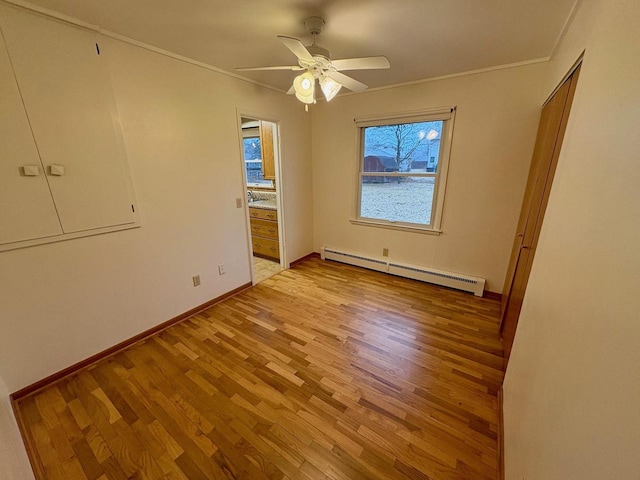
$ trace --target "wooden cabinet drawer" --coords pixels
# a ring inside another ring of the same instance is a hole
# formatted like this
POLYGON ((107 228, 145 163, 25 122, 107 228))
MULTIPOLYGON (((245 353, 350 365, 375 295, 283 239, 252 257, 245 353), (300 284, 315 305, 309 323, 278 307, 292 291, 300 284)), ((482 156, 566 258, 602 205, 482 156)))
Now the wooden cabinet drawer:
POLYGON ((253 208, 249 208, 250 217, 255 218, 274 221, 277 221, 277 210, 270 210, 257 208, 253 208))
POLYGON ((278 240, 278 223, 273 221, 262 220, 262 219, 251 218, 250 221, 251 227, 251 231, 252 235, 266 237, 272 239, 278 240))
POLYGON ((279 261, 279 245, 278 241, 261 237, 252 237, 252 242, 254 254, 274 259, 279 261))

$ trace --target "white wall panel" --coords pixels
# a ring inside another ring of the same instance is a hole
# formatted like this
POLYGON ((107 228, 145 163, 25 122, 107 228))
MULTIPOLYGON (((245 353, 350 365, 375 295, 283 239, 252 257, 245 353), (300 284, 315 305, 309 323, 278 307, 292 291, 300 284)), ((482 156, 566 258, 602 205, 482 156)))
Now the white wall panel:
POLYGON ((47 175, 64 233, 69 233, 109 226, 133 223, 136 219, 132 209, 133 197, 127 181, 126 158, 119 131, 114 124, 115 109, 105 50, 98 55, 96 45, 101 37, 93 32, 7 6, 1 6, 3 32, 43 164, 48 174, 52 165, 63 165, 66 172, 61 176, 47 175))
MULTIPOLYGON (((310 149, 310 117, 295 98, 113 39, 106 39, 103 46, 109 57, 109 68, 118 114, 141 215, 143 227, 0 253, 0 372, 10 393, 250 281, 249 250, 245 209, 236 207, 236 198, 246 198, 242 180, 241 142, 237 124, 237 110, 277 121, 281 135, 283 212, 289 258, 294 260, 312 252, 312 199, 310 149), (200 274, 202 285, 194 289, 191 276, 200 274), (218 275, 217 264, 225 263, 227 274, 218 275)), ((0 16, 4 26, 8 22, 2 9, 0 16)), ((78 131, 82 133, 84 126, 71 123, 78 131)), ((44 127, 59 128, 45 121, 44 127)))
POLYGON ((0 36, 0 244, 59 235, 62 231, 43 169, 24 109, 4 43, 0 36), (25 176, 22 169, 27 164, 38 168, 39 174, 35 176, 25 176))
POLYGON ((542 85, 548 65, 537 64, 339 97, 328 103, 320 102, 312 108, 313 126, 314 234, 316 251, 323 245, 379 257, 383 248, 389 248, 389 259, 393 261, 466 274, 487 279, 487 290, 501 292, 506 273, 512 240, 515 233, 542 104, 546 95, 542 85), (457 106, 441 228, 443 233, 439 236, 352 224, 348 220, 355 218, 355 206, 358 188, 357 181, 358 149, 354 118, 436 108, 444 106, 457 106))

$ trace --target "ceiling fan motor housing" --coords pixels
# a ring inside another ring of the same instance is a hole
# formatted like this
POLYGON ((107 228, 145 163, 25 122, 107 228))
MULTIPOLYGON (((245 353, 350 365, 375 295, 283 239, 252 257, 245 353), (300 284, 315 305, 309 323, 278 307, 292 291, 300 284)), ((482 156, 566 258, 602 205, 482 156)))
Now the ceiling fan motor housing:
POLYGON ((325 22, 323 18, 317 16, 313 16, 305 19, 305 26, 309 33, 315 35, 320 34, 323 26, 324 26, 325 22))
POLYGON ((330 60, 331 56, 329 50, 326 49, 314 44, 315 45, 306 46, 306 48, 309 52, 314 58, 319 57, 321 57, 327 60, 330 60))

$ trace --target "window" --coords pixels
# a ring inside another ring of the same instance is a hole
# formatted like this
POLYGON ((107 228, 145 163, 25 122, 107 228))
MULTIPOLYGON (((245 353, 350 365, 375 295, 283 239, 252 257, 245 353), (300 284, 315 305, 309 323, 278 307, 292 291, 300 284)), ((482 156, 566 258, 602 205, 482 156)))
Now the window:
POLYGON ((455 108, 443 110, 382 117, 356 119, 360 143, 357 214, 354 223, 438 232, 440 228, 455 108))
POLYGON ((247 124, 245 128, 244 123, 242 128, 243 138, 243 152, 245 164, 246 180, 247 185, 252 186, 273 186, 273 181, 268 179, 263 179, 263 171, 262 152, 260 138, 260 132, 257 126, 258 121, 253 121, 247 124))

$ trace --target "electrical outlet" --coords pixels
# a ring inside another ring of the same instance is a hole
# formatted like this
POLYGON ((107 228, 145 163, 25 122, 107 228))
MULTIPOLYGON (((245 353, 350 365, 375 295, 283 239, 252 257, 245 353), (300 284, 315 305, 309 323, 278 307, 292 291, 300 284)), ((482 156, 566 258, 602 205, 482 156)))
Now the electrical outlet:
POLYGON ((388 257, 389 255, 389 249, 387 248, 383 248, 383 254, 382 252, 383 257, 388 257))
POLYGON ((236 208, 242 208, 242 198, 238 197, 237 199, 236 197, 236 208))
POLYGON ((225 265, 223 264, 219 264, 218 267, 219 275, 223 275, 226 274, 225 265))
POLYGON ((193 282, 193 286, 196 287, 201 285, 201 283, 200 276, 198 275, 192 277, 193 282))

